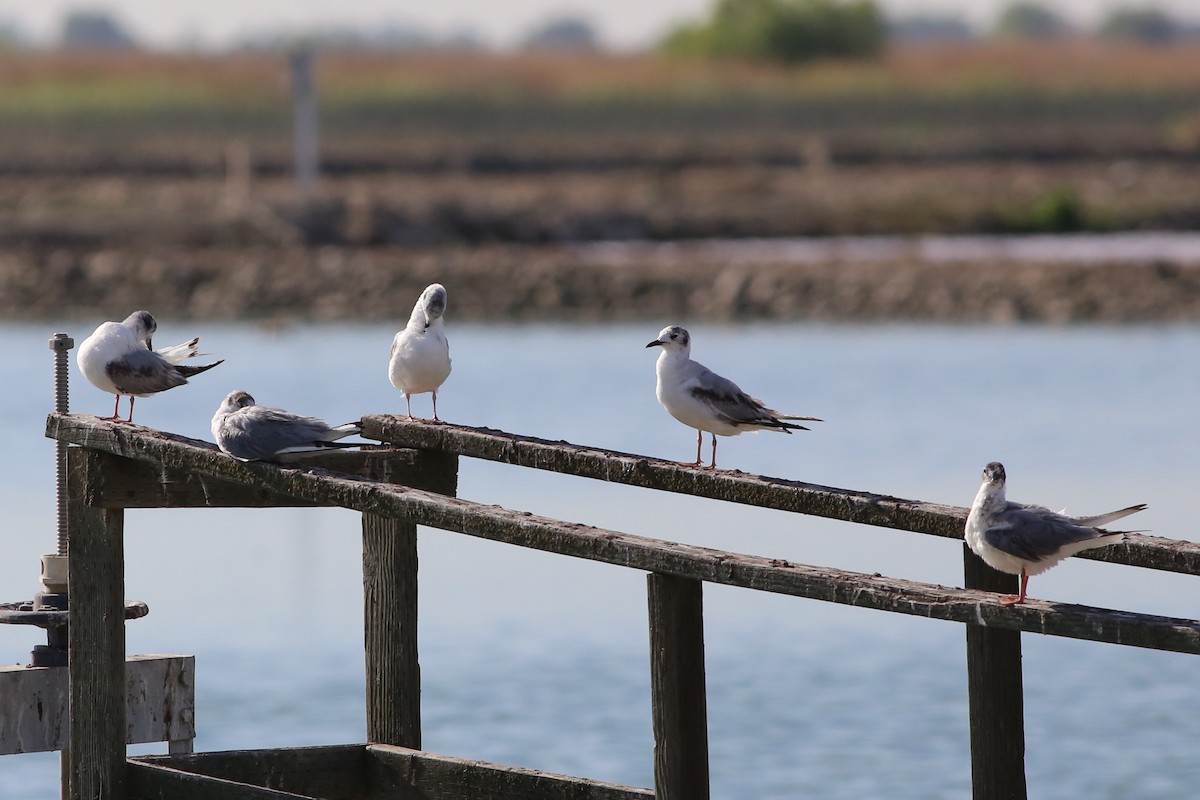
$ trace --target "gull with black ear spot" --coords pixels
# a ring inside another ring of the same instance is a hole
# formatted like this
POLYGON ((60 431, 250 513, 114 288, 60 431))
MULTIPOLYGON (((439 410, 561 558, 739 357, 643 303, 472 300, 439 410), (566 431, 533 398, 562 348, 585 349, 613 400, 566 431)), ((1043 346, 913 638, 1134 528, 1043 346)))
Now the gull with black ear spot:
POLYGON ((127 422, 132 422, 134 402, 137 397, 144 397, 186 384, 190 378, 221 364, 223 360, 200 366, 183 365, 183 361, 199 355, 199 336, 187 342, 158 350, 153 349, 152 338, 157 328, 157 321, 148 311, 140 310, 131 314, 122 322, 105 321, 82 343, 77 354, 77 363, 87 379, 99 389, 115 395, 114 414, 103 419, 119 421, 119 403, 121 395, 130 397, 130 410, 127 422))
POLYGON ((298 415, 282 409, 257 405, 254 398, 245 391, 234 391, 227 396, 212 418, 211 430, 220 449, 228 455, 243 461, 289 461, 312 453, 334 448, 357 447, 355 443, 342 443, 337 440, 362 432, 358 423, 348 423, 334 427, 317 418, 298 415))
POLYGON ((768 430, 790 434, 794 430, 811 430, 792 421, 823 421, 814 417, 786 415, 768 408, 760 401, 742 391, 735 383, 717 374, 690 358, 691 347, 689 331, 674 324, 665 328, 646 347, 662 347, 656 363, 656 393, 659 401, 673 417, 685 425, 697 430, 697 447, 696 460, 688 466, 702 466, 701 450, 704 431, 713 436, 710 469, 716 469, 717 435, 732 436, 748 431, 768 430))
POLYGON ((970 511, 965 527, 965 539, 971 550, 994 569, 1021 577, 1019 595, 1005 597, 1000 601, 1003 606, 1025 603, 1029 577, 1047 571, 1069 556, 1086 549, 1114 544, 1123 540, 1126 534, 1141 531, 1108 531, 1099 527, 1147 508, 1146 504, 1138 504, 1115 511, 1088 517, 1069 517, 1041 506, 1020 504, 1006 500, 1006 471, 1000 462, 990 462, 983 470, 982 483, 970 511))
POLYGON ((411 409, 411 396, 415 394, 432 393, 433 423, 441 423, 437 413, 437 392, 451 372, 451 360, 443 320, 448 300, 446 288, 437 282, 426 287, 415 304, 406 327, 395 335, 392 345, 389 367, 389 381, 404 394, 408 420, 414 420, 411 409))

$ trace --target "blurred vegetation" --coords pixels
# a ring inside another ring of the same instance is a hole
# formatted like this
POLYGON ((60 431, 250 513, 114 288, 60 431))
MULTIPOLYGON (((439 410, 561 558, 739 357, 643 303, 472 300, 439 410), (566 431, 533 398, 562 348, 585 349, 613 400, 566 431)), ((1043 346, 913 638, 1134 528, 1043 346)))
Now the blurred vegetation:
POLYGON ((1150 8, 1118 8, 1110 12, 1101 23, 1097 32, 1103 38, 1134 40, 1154 44, 1163 44, 1173 41, 1181 36, 1183 32, 1179 23, 1160 9, 1150 8))
POLYGON ((1069 32, 1069 27, 1064 19, 1050 8, 1035 2, 1022 2, 1011 3, 1001 11, 995 23, 994 32, 998 38, 1019 38, 1042 39, 1059 37, 1069 32))
POLYGON ((1090 217, 1078 192, 1070 186, 1056 186, 1035 197, 1020 204, 1015 204, 1001 212, 999 228, 1005 233, 1071 233, 1086 230, 1097 230, 1105 227, 1100 221, 1090 217))
POLYGON ((681 27, 667 35, 662 44, 663 51, 674 56, 756 60, 792 63, 807 61, 822 57, 871 57, 883 51, 887 27, 873 0, 718 0, 708 21, 681 27))

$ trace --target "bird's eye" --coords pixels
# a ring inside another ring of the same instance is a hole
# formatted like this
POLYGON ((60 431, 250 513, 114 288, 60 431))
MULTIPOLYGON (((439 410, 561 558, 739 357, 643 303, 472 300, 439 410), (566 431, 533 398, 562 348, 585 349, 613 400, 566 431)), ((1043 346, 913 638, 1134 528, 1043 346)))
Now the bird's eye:
POLYGON ((674 340, 678 338, 678 334, 673 333, 670 337, 673 341, 674 340))

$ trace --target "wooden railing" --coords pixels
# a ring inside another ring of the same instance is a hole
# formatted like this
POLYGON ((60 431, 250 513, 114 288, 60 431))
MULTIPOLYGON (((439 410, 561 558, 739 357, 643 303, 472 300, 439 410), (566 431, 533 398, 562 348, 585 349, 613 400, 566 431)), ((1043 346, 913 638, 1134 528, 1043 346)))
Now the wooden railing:
MULTIPOLYGON (((999 606, 995 591, 1015 591, 1015 578, 992 571, 964 547, 965 589, 812 566, 643 537, 455 498, 459 455, 618 483, 960 539, 966 509, 730 472, 693 469, 662 460, 472 428, 416 424, 388 416, 363 417, 363 435, 398 448, 328 454, 301 467, 235 461, 204 442, 77 415, 50 415, 47 436, 70 443, 71 561, 102 565, 82 579, 71 573, 71 741, 85 745, 71 748, 72 797, 124 800, 126 768, 139 798, 163 789, 167 767, 149 758, 124 763, 124 741, 113 728, 124 649, 123 627, 114 611, 122 601, 121 513, 124 508, 149 507, 310 505, 339 506, 362 512, 368 742, 419 750, 421 736, 416 604, 416 525, 422 525, 647 572, 655 762, 655 797, 698 800, 709 797, 702 585, 710 582, 966 624, 973 788, 976 799, 1025 797, 1020 631, 1200 654, 1200 621, 1033 600, 1022 606, 999 606)), ((1134 534, 1123 544, 1085 554, 1106 561, 1190 574, 1200 573, 1200 544, 1134 534)), ((645 797, 645 791, 557 777, 544 784, 561 788, 528 797, 645 797)), ((429 796, 470 798, 447 789, 429 796)), ((505 767, 484 771, 500 782, 505 767)))

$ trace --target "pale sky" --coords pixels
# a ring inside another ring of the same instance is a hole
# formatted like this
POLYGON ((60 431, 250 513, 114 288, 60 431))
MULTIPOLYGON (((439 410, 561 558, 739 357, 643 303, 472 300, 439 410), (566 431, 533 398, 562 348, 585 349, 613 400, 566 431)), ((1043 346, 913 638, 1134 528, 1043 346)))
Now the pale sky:
MULTIPOLYGON (((139 41, 153 47, 167 47, 188 39, 219 48, 248 30, 284 29, 303 30, 328 26, 368 28, 395 22, 410 23, 441 37, 466 28, 476 33, 488 44, 502 47, 514 44, 530 29, 554 15, 579 14, 593 23, 605 44, 626 50, 653 42, 673 23, 702 16, 715 0, 439 0, 422 3, 403 3, 387 0, 206 0, 197 3, 178 0, 0 0, 0 25, 13 24, 40 43, 51 40, 65 11, 76 9, 104 9, 114 14, 139 41)), ((1154 5, 1185 19, 1200 20, 1200 0, 1041 0, 1077 23, 1091 23, 1111 7, 1154 5)), ((983 28, 1009 0, 877 0, 888 14, 945 13, 958 15, 983 28)))

